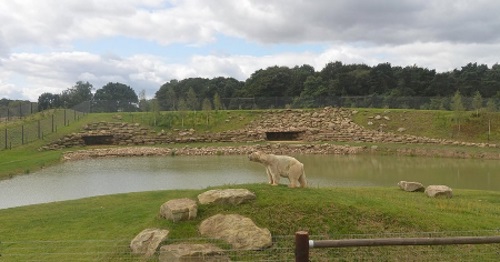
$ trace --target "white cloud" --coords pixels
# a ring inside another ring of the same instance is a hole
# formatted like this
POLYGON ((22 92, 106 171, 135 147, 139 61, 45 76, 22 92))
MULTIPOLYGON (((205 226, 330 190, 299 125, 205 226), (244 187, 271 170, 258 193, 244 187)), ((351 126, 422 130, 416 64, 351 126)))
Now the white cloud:
POLYGON ((150 98, 165 81, 190 77, 206 77, 229 76, 244 80, 257 70, 276 65, 292 66, 308 64, 320 71, 327 62, 362 63, 370 65, 386 62, 399 66, 414 65, 446 71, 474 62, 492 65, 499 62, 500 18, 497 14, 500 9, 500 2, 491 0, 465 1, 448 0, 434 1, 400 0, 369 1, 357 0, 317 0, 313 1, 265 0, 89 0, 20 0, 3 2, 0 12, 0 97, 36 100, 42 92, 58 93, 72 86, 77 80, 89 81, 98 89, 109 81, 126 83, 138 92, 144 89, 150 98), (133 38, 139 44, 147 42, 164 49, 154 52, 145 48, 136 48, 139 52, 124 55, 117 50, 122 46, 120 42, 113 43, 110 51, 97 51, 78 45, 78 41, 98 42, 102 39, 119 38, 122 42, 133 38), (259 48, 272 47, 265 55, 238 52, 236 48, 213 47, 220 52, 202 52, 203 48, 210 50, 220 35, 228 38, 237 37, 245 40, 245 47, 260 43, 259 48), (279 51, 280 44, 303 44, 320 44, 324 50, 279 51), (176 51, 174 44, 196 46, 174 62, 168 60, 176 51))
POLYGON ((0 17, 2 17, 1 42, 8 48, 31 47, 40 45, 52 48, 66 48, 73 41, 80 39, 95 39, 101 37, 123 36, 146 39, 165 44, 177 42, 194 43, 202 43, 214 40, 214 31, 212 21, 203 4, 199 5, 196 1, 188 1, 176 2, 172 5, 158 0, 145 1, 139 0, 115 1, 91 1, 69 0, 62 1, 54 0, 21 0, 17 1, 6 1, 0 10, 0 17))
POLYGON ((4 2, 0 14, 2 21, 2 44, 10 48, 39 45, 64 47, 79 39, 119 36, 145 39, 163 44, 177 43, 200 44, 213 42, 217 34, 227 34, 246 38, 248 41, 270 43, 338 42, 342 43, 359 42, 370 42, 380 44, 396 44, 418 42, 439 42, 444 41, 470 43, 481 42, 494 42, 499 40, 500 18, 497 13, 500 8, 500 2, 491 0, 465 1, 448 0, 434 1, 400 0, 371 1, 359 0, 346 0, 330 1, 326 0, 306 1, 262 0, 187 0, 183 1, 139 0, 114 1, 110 0, 90 1, 70 0, 20 0, 4 2))

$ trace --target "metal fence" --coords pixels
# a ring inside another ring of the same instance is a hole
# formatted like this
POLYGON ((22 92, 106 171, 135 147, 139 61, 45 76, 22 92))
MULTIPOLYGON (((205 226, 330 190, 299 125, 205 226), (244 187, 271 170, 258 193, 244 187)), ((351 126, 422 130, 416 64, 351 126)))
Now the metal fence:
MULTIPOLYGON (((371 95, 367 96, 340 96, 324 97, 312 99, 297 97, 243 97, 221 98, 219 107, 224 110, 242 110, 265 109, 277 109, 320 108, 327 106, 349 108, 368 108, 413 109, 452 110, 452 99, 448 97, 402 97, 390 96, 371 95)), ((153 99, 146 102, 136 103, 128 101, 86 101, 79 104, 72 108, 77 111, 90 113, 109 112, 128 112, 151 111, 155 109, 163 111, 176 111, 180 108, 162 108, 152 105, 157 102, 153 99)), ((494 109, 496 112, 500 107, 500 99, 482 99, 482 108, 494 109)), ((470 97, 462 97, 461 100, 464 110, 475 110, 474 98, 470 97)), ((203 110, 200 101, 190 103, 184 110, 191 111, 203 110)), ((210 107, 215 108, 213 102, 210 107)))
POLYGON ((6 106, 1 106, 0 109, 0 123, 23 118, 38 112, 38 103, 34 102, 19 102, 14 105, 6 106))
MULTIPOLYGON (((158 261, 161 251, 159 250, 149 259, 145 259, 140 255, 136 254, 132 254, 129 247, 131 240, 121 239, 119 240, 63 240, 59 241, 45 240, 0 241, 0 261, 110 261, 158 261)), ((210 243, 220 247, 223 251, 220 253, 222 257, 228 258, 232 261, 294 261, 295 257, 294 252, 294 240, 293 236, 279 236, 273 238, 273 244, 271 248, 260 250, 242 250, 232 249, 229 245, 218 240, 200 238, 178 239, 168 239, 161 245, 180 244, 178 243, 189 244, 210 243)), ((193 261, 203 261, 205 260, 193 259, 193 261)), ((206 260, 209 261, 220 261, 218 260, 206 260)))
MULTIPOLYGON (((162 245, 185 243, 211 243, 222 249, 222 254, 232 261, 500 261, 500 230, 485 230, 481 231, 426 232, 406 233, 387 233, 325 236, 313 235, 309 236, 317 243, 332 241, 324 239, 334 239, 338 242, 357 242, 361 241, 376 243, 378 238, 393 239, 411 239, 415 237, 425 242, 421 245, 386 245, 380 246, 354 245, 331 248, 311 248, 307 251, 308 256, 307 260, 301 260, 304 253, 296 248, 297 236, 273 236, 273 243, 270 248, 259 250, 240 250, 232 249, 228 244, 218 240, 201 238, 179 239, 168 239, 162 245), (470 236, 466 239, 487 239, 488 241, 480 243, 468 241, 472 243, 454 243, 443 245, 436 245, 429 243, 437 239, 463 239, 463 236, 470 236)), ((95 239, 91 240, 26 240, 12 241, 6 240, 0 241, 0 261, 145 261, 140 255, 132 254, 129 247, 130 240, 123 239, 119 240, 95 239)), ((146 261, 156 261, 161 251, 157 251, 153 258, 146 261)))
POLYGON ((18 120, 12 120, 8 122, 0 124, 0 150, 4 150, 8 149, 42 139, 48 134, 57 132, 58 128, 69 125, 71 123, 79 120, 85 113, 74 110, 66 109, 58 109, 56 110, 48 110, 36 115, 31 115, 18 120))
MULTIPOLYGON (((448 97, 407 97, 371 95, 367 96, 337 96, 316 98, 286 97, 271 97, 237 98, 222 98, 221 101, 223 109, 234 110, 243 109, 247 110, 254 109, 274 109, 297 108, 319 108, 328 106, 348 108, 381 108, 404 109, 421 109, 448 110, 452 110, 452 99, 448 97)), ((474 110, 474 98, 470 97, 462 97, 461 100, 464 110, 474 110)), ((500 106, 500 99, 484 99, 481 101, 484 108, 488 107, 488 103, 494 104, 496 111, 500 106)))

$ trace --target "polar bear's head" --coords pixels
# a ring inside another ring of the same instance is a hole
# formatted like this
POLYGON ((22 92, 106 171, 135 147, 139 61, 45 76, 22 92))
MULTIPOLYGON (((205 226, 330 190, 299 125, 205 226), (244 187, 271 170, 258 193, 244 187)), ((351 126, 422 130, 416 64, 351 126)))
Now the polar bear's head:
POLYGON ((263 153, 259 151, 255 151, 248 155, 249 160, 252 161, 257 162, 261 162, 261 156, 263 153))

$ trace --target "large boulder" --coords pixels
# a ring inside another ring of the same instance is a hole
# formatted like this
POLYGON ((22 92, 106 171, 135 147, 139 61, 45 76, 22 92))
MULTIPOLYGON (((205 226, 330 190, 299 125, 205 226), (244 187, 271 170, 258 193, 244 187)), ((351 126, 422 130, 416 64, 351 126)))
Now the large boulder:
POLYGON ((425 190, 425 194, 430 197, 439 197, 450 198, 453 196, 451 188, 445 185, 429 185, 425 190))
POLYGON ((185 220, 190 220, 196 218, 197 214, 197 205, 196 201, 187 198, 178 199, 170 200, 164 203, 160 208, 160 216, 166 219, 172 220, 174 222, 185 220))
POLYGON ((260 228, 254 224, 254 222, 249 218, 236 214, 232 214, 226 215, 218 214, 204 220, 199 226, 199 230, 202 236, 223 240, 231 244, 234 249, 247 250, 259 250, 272 246, 272 239, 270 231, 265 228, 260 228))
POLYGON ((184 261, 197 262, 214 261, 221 262, 230 261, 229 257, 223 253, 223 250, 212 244, 194 244, 183 243, 179 244, 165 245, 160 248, 159 262, 180 262, 184 261))
POLYGON ((205 192, 198 195, 198 199, 201 204, 209 204, 213 203, 220 204, 231 204, 236 205, 248 202, 256 199, 256 195, 252 192, 246 189, 227 189, 223 190, 210 190, 205 192))
POLYGON ((409 192, 420 192, 424 191, 425 188, 424 187, 421 183, 417 182, 400 181, 398 184, 399 187, 403 190, 409 192))
POLYGON ((139 254, 146 258, 151 257, 155 253, 159 246, 161 242, 167 239, 169 232, 168 230, 157 229, 155 228, 149 228, 151 229, 146 229, 140 232, 130 243, 130 247, 132 254, 139 254))

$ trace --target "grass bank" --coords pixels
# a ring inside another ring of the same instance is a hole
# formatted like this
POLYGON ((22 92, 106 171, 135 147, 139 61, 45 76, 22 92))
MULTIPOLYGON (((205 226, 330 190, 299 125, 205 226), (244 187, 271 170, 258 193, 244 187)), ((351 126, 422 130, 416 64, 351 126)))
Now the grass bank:
MULTIPOLYGON (((285 186, 273 187, 266 184, 253 184, 237 186, 224 186, 220 188, 246 188, 257 194, 256 201, 238 206, 200 205, 197 218, 191 221, 173 223, 158 217, 160 205, 169 200, 186 197, 196 200, 198 194, 205 190, 180 190, 147 192, 123 194, 0 210, 0 252, 3 261, 35 260, 48 261, 84 260, 123 261, 137 259, 130 255, 128 245, 134 236, 145 228, 161 228, 170 230, 168 243, 199 237, 198 226, 204 219, 216 214, 239 214, 251 218, 258 226, 268 228, 276 241, 274 248, 282 246, 288 257, 293 258, 293 234, 299 230, 306 230, 318 238, 371 237, 391 233, 404 237, 422 236, 422 232, 444 232, 449 236, 457 232, 469 231, 498 230, 500 218, 500 193, 463 190, 455 190, 453 199, 431 199, 420 193, 407 193, 395 188, 322 188, 290 189, 285 186)), ((479 247, 468 246, 465 250, 456 246, 449 249, 438 247, 441 258, 459 257, 490 258, 489 251, 498 251, 498 246, 487 245, 479 247)), ((316 253, 316 261, 354 258, 357 249, 342 249, 332 253, 327 251, 316 253)), ((403 248, 398 251, 397 257, 402 258, 408 255, 415 255, 416 249, 403 248)), ((383 248, 378 249, 370 248, 384 260, 393 260, 395 254, 382 254, 383 248)), ((420 261, 426 261, 435 254, 416 253, 420 261)))
POLYGON ((368 109, 362 108, 355 110, 359 112, 353 115, 353 121, 367 129, 398 133, 398 129, 405 128, 403 133, 433 138, 472 142, 489 143, 500 143, 500 113, 496 112, 481 112, 471 111, 463 112, 457 119, 457 113, 452 111, 434 110, 416 110, 394 109, 368 109), (377 115, 381 117, 377 120, 377 115))

